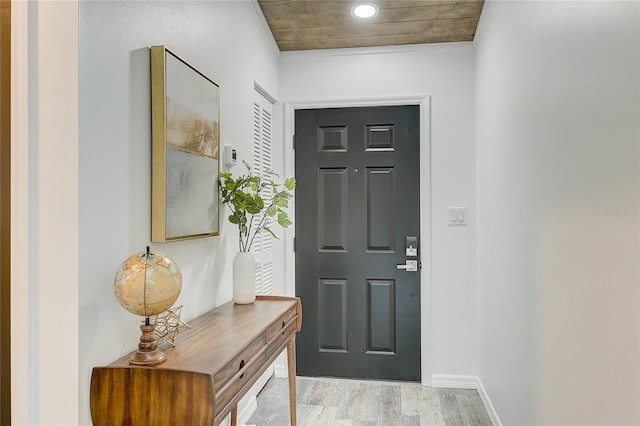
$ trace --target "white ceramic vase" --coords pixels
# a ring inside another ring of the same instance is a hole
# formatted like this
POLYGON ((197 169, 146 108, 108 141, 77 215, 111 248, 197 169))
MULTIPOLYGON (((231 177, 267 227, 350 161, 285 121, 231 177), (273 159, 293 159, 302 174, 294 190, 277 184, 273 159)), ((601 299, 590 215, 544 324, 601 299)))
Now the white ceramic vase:
POLYGON ((250 252, 238 252, 235 256, 233 262, 233 301, 237 304, 249 304, 254 302, 256 297, 255 278, 256 266, 256 262, 253 256, 250 252))

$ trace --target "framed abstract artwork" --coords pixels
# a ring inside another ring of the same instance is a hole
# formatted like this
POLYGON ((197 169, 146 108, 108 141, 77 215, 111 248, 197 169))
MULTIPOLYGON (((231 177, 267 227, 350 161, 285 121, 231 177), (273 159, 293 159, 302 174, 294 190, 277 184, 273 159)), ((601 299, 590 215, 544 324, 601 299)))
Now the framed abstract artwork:
POLYGON ((152 140, 152 242, 164 242, 219 235, 219 201, 217 185, 219 170, 220 135, 219 86, 211 79, 164 46, 152 46, 151 50, 152 140))

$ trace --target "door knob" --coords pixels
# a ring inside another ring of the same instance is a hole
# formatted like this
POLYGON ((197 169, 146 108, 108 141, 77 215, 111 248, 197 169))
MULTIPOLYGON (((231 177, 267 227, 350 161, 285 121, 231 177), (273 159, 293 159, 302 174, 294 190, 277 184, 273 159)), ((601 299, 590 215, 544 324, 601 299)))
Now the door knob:
POLYGON ((397 267, 398 270, 405 270, 409 272, 412 271, 418 271, 418 261, 416 260, 406 260, 406 264, 398 264, 397 267))

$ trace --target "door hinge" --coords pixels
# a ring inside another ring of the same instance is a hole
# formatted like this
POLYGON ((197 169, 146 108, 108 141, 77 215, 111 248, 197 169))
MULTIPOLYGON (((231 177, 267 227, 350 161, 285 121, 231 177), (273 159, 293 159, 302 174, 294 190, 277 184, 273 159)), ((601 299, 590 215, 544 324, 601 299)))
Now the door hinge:
POLYGON ((294 236, 293 241, 293 250, 295 253, 296 249, 296 239, 294 236))
POLYGON ((292 140, 293 150, 296 150, 296 137, 295 133, 292 137, 292 140))

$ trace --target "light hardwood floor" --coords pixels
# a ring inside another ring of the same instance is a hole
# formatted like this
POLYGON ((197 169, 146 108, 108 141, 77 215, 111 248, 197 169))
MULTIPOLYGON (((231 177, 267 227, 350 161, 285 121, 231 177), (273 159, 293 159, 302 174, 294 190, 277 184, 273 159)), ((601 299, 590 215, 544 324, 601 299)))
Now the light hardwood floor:
MULTIPOLYGON (((297 377, 297 406, 298 426, 375 426, 434 425, 464 425, 477 426, 492 425, 490 420, 477 392, 473 390, 434 388, 407 383, 297 377)), ((257 410, 248 422, 249 425, 264 426, 284 426, 289 424, 288 391, 287 378, 272 378, 258 396, 257 410)))

